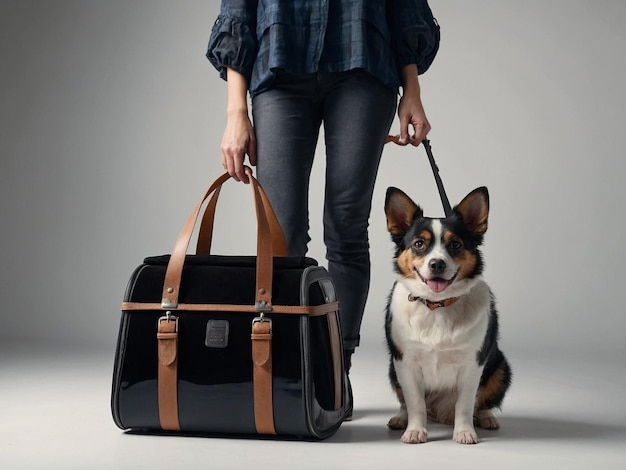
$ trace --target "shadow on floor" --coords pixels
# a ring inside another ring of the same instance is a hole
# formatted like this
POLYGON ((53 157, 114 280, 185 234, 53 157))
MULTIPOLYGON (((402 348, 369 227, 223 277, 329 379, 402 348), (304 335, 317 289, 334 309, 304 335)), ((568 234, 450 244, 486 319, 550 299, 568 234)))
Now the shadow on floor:
MULTIPOLYGON (((551 439, 558 440, 624 440, 626 436, 626 426, 620 426, 612 424, 601 424, 596 422, 568 420, 547 417, 519 416, 509 416, 503 415, 498 417, 501 425, 500 430, 494 431, 481 429, 477 429, 481 441, 499 440, 506 441, 543 441, 551 439)), ((335 443, 355 442, 378 442, 399 440, 403 432, 389 430, 385 425, 386 419, 373 424, 371 418, 385 418, 393 416, 397 410, 389 409, 365 409, 355 413, 353 422, 344 423, 337 433, 328 440, 335 443)), ((452 439, 452 426, 429 422, 428 426, 429 434, 429 441, 452 439)))

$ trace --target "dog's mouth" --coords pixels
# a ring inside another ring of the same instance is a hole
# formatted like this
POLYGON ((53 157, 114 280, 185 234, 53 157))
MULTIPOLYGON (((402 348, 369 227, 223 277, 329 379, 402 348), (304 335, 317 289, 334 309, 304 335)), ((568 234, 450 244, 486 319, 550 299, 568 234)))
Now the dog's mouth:
POLYGON ((448 280, 443 278, 438 277, 427 279, 422 276, 416 268, 415 271, 420 279, 425 283, 430 290, 436 293, 440 293, 444 291, 448 286, 452 284, 457 276, 458 272, 454 274, 452 278, 448 280))

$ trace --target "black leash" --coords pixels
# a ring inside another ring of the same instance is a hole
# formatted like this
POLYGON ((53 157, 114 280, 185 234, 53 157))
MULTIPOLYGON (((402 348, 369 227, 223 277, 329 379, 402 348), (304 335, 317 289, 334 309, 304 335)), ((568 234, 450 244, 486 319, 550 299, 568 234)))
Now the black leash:
MULTIPOLYGON (((447 217, 452 215, 453 211, 448 199, 440 176, 439 171, 433 156, 429 139, 424 139, 422 143, 426 151, 433 174, 444 210, 445 216, 447 217)), ((399 145, 399 136, 387 136, 385 143, 393 142, 399 145)))
POLYGON ((429 139, 424 139, 422 142, 426 151, 437 186, 438 190, 444 210, 445 216, 447 217, 452 215, 452 208, 447 197, 442 181, 439 175, 439 170, 434 159, 431 148, 429 139))

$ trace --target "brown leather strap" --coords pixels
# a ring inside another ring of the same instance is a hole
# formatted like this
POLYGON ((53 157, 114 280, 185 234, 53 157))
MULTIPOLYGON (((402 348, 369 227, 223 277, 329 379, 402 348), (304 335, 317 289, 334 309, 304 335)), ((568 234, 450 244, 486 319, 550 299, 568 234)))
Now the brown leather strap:
MULTIPOLYGON (((319 316, 338 311, 338 302, 333 302, 316 306, 271 305, 271 313, 275 314, 319 316)), ((252 305, 218 304, 179 304, 177 311, 197 311, 239 313, 254 313, 258 310, 252 305)), ((161 310, 161 304, 155 302, 151 303, 135 302, 123 302, 121 305, 121 311, 156 311, 161 310)))
POLYGON ((272 342, 271 321, 267 319, 258 318, 253 321, 251 338, 252 342, 254 403, 254 413, 256 430, 260 434, 276 434, 274 425, 273 408, 272 379, 272 342))
MULTIPOLYGON (((257 219, 257 271, 255 299, 259 311, 265 311, 271 305, 273 264, 273 250, 269 225, 266 212, 259 189, 259 183, 252 175, 252 170, 246 166, 246 173, 249 177, 255 204, 257 219)), ((194 228, 204 201, 218 189, 230 176, 227 172, 215 180, 187 220, 180 233, 170 257, 166 272, 162 296, 162 309, 176 309, 178 305, 181 277, 186 254, 194 228)))
POLYGON ((400 143, 400 136, 398 135, 393 136, 391 135, 387 135, 385 139, 385 144, 392 142, 398 145, 402 145, 400 143))
MULTIPOLYGON (((210 254, 211 248, 216 206, 221 188, 218 188, 213 195, 208 203, 203 216, 199 231, 196 249, 196 254, 210 254)), ((286 243, 282 229, 275 214, 267 196, 261 185, 258 187, 270 228, 273 252, 274 256, 288 256, 286 243)))
POLYGON ((261 198, 258 184, 251 184, 256 203, 255 205, 257 221, 257 247, 256 270, 256 289, 255 304, 259 311, 270 311, 271 306, 273 279, 273 248, 271 242, 271 237, 269 223, 266 216, 264 205, 260 204, 261 198))
POLYGON ((205 200, 231 176, 228 173, 224 173, 213 182, 195 209, 188 218, 181 231, 174 246, 167 269, 163 288, 162 301, 162 308, 167 309, 177 308, 178 303, 178 299, 180 283, 184 261, 187 250, 199 212, 205 200))
POLYGON ((178 323, 176 317, 163 317, 159 320, 157 333, 158 347, 158 403, 160 424, 163 430, 174 431, 180 430, 178 415, 177 382, 177 355, 178 323))
POLYGON ((212 238, 216 206, 221 188, 221 186, 216 189, 213 195, 210 199, 205 210, 200 227, 196 248, 196 254, 210 254, 211 250, 212 238))
POLYGON ((343 362, 339 328, 338 325, 337 312, 335 311, 327 314, 331 352, 331 356, 333 363, 333 372, 335 403, 335 410, 340 409, 342 405, 343 387, 342 366, 343 362))

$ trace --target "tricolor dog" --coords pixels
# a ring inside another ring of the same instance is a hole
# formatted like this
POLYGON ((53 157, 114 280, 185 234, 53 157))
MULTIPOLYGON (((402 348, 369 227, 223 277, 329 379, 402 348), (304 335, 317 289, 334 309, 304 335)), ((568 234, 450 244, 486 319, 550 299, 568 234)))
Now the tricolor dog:
POLYGON ((406 443, 422 443, 427 441, 427 420, 454 425, 453 438, 458 443, 473 444, 479 441, 474 425, 487 429, 499 429, 499 424, 491 410, 500 407, 512 377, 510 366, 498 346, 498 317, 492 292, 482 277, 483 263, 479 249, 488 226, 489 196, 486 187, 478 188, 466 196, 446 218, 425 218, 422 210, 401 190, 392 187, 387 190, 385 205, 388 229, 396 248, 394 260, 397 279, 389 296, 385 322, 386 337, 391 360, 389 375, 401 405, 399 413, 388 421, 388 428, 404 430, 401 440, 406 443))

